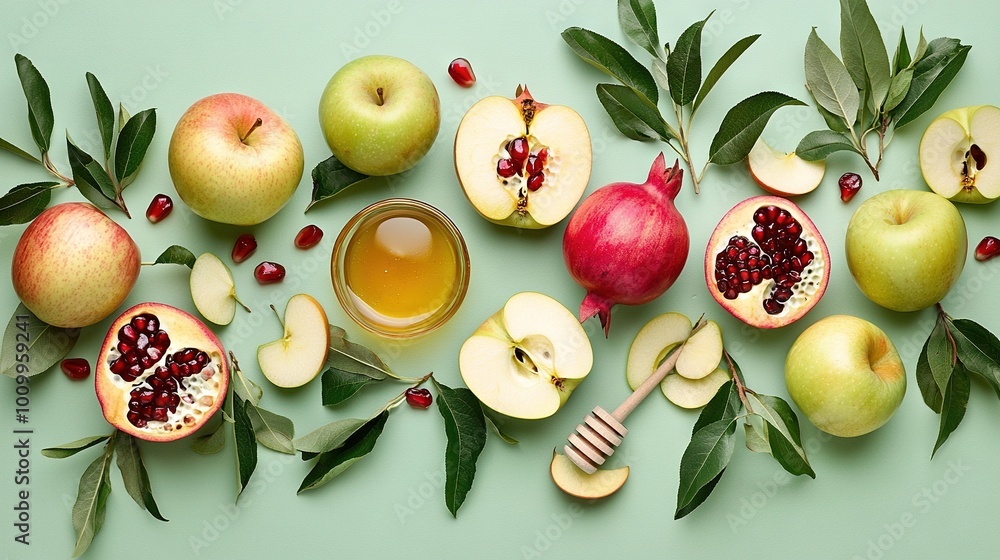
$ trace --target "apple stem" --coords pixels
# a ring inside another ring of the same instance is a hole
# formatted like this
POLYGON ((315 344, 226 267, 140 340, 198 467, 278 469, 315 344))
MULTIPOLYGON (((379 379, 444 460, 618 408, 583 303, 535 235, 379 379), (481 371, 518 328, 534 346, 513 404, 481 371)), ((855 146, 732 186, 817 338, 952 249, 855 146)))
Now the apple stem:
POLYGON ((252 313, 252 310, 238 298, 234 292, 232 296, 235 301, 248 313, 252 313))
POLYGON ((262 118, 257 118, 253 125, 250 128, 240 139, 241 142, 245 144, 247 139, 256 129, 262 125, 262 118))
POLYGON ((273 311, 281 326, 283 330, 285 328, 283 320, 281 316, 274 305, 270 303, 269 307, 273 311))
POLYGON ((385 102, 384 97, 384 92, 382 87, 378 87, 376 90, 377 95, 378 99, 378 105, 380 106, 384 105, 385 102))

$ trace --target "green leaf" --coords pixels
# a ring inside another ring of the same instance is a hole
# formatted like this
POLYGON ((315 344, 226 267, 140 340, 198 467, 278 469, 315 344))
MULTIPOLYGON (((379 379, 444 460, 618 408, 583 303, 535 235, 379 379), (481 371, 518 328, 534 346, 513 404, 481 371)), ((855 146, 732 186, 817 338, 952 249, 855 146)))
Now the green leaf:
POLYGON ((150 482, 146 469, 142 461, 137 439, 130 435, 117 430, 114 437, 114 445, 117 456, 116 461, 123 480, 124 486, 127 492, 140 507, 146 510, 155 518, 164 522, 168 521, 161 514, 152 494, 150 482))
POLYGON ((628 138, 641 141, 658 139, 666 142, 674 136, 668 132, 667 126, 656 106, 629 87, 613 84, 602 84, 597 85, 596 90, 598 98, 617 128, 628 138))
POLYGON ((855 123, 860 105, 860 94, 850 74, 844 64, 837 56, 819 37, 813 27, 806 44, 804 57, 806 82, 818 105, 837 116, 843 118, 849 128, 855 123))
POLYGON ((204 455, 214 454, 220 451, 225 447, 226 435, 226 421, 224 420, 219 422, 217 427, 209 433, 198 435, 191 444, 191 449, 196 453, 204 455))
POLYGON ((874 113, 882 106, 889 88, 890 69, 887 51, 879 28, 868 7, 866 0, 841 0, 841 22, 840 45, 844 63, 858 89, 868 92, 874 113))
POLYGON ((706 76, 704 81, 695 98, 692 111, 696 111, 718 81, 722 76, 731 66, 760 36, 760 34, 753 34, 738 41, 733 45, 717 60, 715 64, 706 76))
POLYGON ((41 160, 32 155, 11 143, 1 138, 0 139, 0 150, 6 151, 38 164, 42 164, 41 160))
POLYGON ((958 319, 951 322, 949 331, 957 344, 958 359, 967 371, 979 375, 989 383, 1000 397, 1000 342, 997 337, 979 324, 967 319, 958 319))
POLYGON ((109 209, 116 206, 116 196, 115 187, 105 169, 90 155, 78 147, 77 147, 67 133, 67 149, 73 177, 77 187, 86 198, 101 209, 109 209))
POLYGON ((322 374, 322 405, 327 406, 334 406, 347 400, 358 392, 366 385, 380 381, 368 376, 334 368, 329 368, 322 374))
POLYGON ((96 114, 99 129, 103 143, 104 151, 104 159, 110 162, 112 150, 112 145, 115 129, 115 114, 113 106, 104 89, 96 77, 93 73, 87 72, 86 77, 96 114))
POLYGON ((301 483, 297 493, 316 488, 325 484, 340 474, 372 451, 382 431, 389 416, 389 410, 385 410, 371 419, 351 434, 342 445, 330 451, 319 453, 317 462, 301 483))
POLYGON ((913 74, 913 68, 904 68, 890 80, 889 90, 884 105, 883 110, 887 112, 891 111, 901 103, 905 97, 911 85, 913 74))
POLYGON ((118 118, 118 126, 119 132, 125 125, 130 118, 130 114, 128 110, 124 106, 121 102, 119 105, 118 118))
POLYGON ((439 411, 444 420, 447 443, 445 458, 446 479, 445 484, 445 503, 452 515, 457 517, 457 513, 473 484, 477 460, 485 445, 486 439, 486 423, 481 404, 472 392, 465 388, 452 389, 434 380, 434 384, 437 390, 437 403, 439 411))
POLYGON ((238 482, 237 499, 247 485, 256 467, 257 461, 257 442, 253 426, 247 411, 248 406, 254 406, 248 401, 244 401, 235 390, 231 395, 233 402, 234 436, 237 458, 237 466, 238 482))
POLYGON ((163 251, 155 260, 153 264, 178 264, 192 269, 196 260, 196 256, 189 250, 179 245, 172 245, 163 251))
POLYGON ((69 443, 54 447, 42 449, 41 453, 43 456, 51 458, 65 458, 76 454, 79 452, 92 447, 107 440, 112 436, 106 435, 101 436, 96 436, 86 437, 69 443))
POLYGON ((294 437, 294 425, 290 419, 254 405, 248 401, 245 408, 253 428, 257 442, 272 450, 287 454, 294 455, 296 451, 293 443, 294 437))
POLYGON ((931 375, 940 394, 944 395, 956 364, 953 355, 954 348, 948 336, 947 326, 943 320, 938 320, 929 336, 926 346, 926 354, 931 375))
POLYGON ((294 446, 298 451, 317 454, 331 451, 344 445, 347 439, 371 419, 349 418, 335 421, 320 427, 294 441, 294 446))
POLYGON ((679 519, 690 513, 705 501, 714 489, 717 484, 721 479, 726 469, 723 469, 718 475, 698 490, 688 504, 682 508, 678 508, 675 513, 675 519, 679 519))
POLYGON ((129 118, 125 125, 120 131, 115 150, 115 177, 123 189, 133 181, 137 173, 155 133, 156 121, 155 109, 147 109, 129 118))
POLYGON ((929 42, 925 55, 913 66, 913 75, 909 89, 905 97, 892 112, 897 129, 911 122, 932 107, 938 98, 951 82, 964 64, 971 46, 960 44, 959 39, 939 38, 929 42))
POLYGON ((80 335, 80 328, 70 329, 50 326, 39 319, 21 302, 14 312, 5 330, 0 355, 0 373, 9 377, 15 378, 20 375, 29 377, 45 372, 65 357, 74 346, 80 335))
POLYGON ((519 444, 518 440, 512 437, 501 430, 497 422, 489 415, 484 412, 484 416, 487 423, 495 434, 503 441, 508 444, 513 445, 519 444))
POLYGON ((88 466, 80 480, 77 498, 72 510, 72 521, 77 537, 73 557, 79 556, 86 551, 101 528, 105 518, 107 498, 111 491, 111 487, 109 478, 111 461, 114 453, 114 446, 109 442, 105 447, 104 453, 88 466))
POLYGON ((718 477, 728 465, 735 447, 735 436, 736 418, 714 421, 696 431, 682 456, 680 464, 679 484, 675 520, 691 510, 690 506, 699 496, 703 501, 708 495, 700 495, 701 491, 718 477))
POLYGON ((938 436, 932 452, 931 458, 958 426, 964 417, 970 394, 970 382, 968 374, 960 362, 956 364, 953 375, 950 377, 948 386, 943 396, 941 416, 938 436))
POLYGON ((851 127, 846 123, 843 116, 839 116, 829 111, 819 104, 814 94, 810 90, 810 96, 818 113, 822 116, 828 127, 832 131, 848 133, 851 131, 851 127))
POLYGON ((720 420, 732 420, 738 417, 743 409, 743 404, 740 398, 736 384, 731 379, 721 386, 715 395, 702 410, 692 430, 692 436, 705 426, 720 420))
POLYGON ((818 130, 809 133, 801 140, 795 150, 796 154, 801 158, 808 161, 817 161, 826 159, 830 154, 841 151, 851 151, 857 153, 857 149, 852 139, 847 133, 830 130, 818 130))
POLYGON ((311 172, 313 187, 311 200, 305 210, 307 212, 317 203, 332 197, 349 187, 368 178, 370 176, 352 170, 339 161, 335 156, 331 157, 318 164, 311 172))
POLYGON ((618 11, 620 26, 627 37, 649 53, 655 58, 659 57, 659 43, 655 7, 652 0, 618 0, 618 11))
POLYGON ((19 185, 13 188, 0 199, 0 225, 10 225, 26 223, 31 221, 41 213, 48 205, 51 199, 51 189, 60 185, 55 182, 38 182, 19 185))
POLYGON ((253 381, 244 376, 241 371, 237 370, 235 374, 231 378, 231 385, 235 393, 243 400, 248 402, 254 406, 258 405, 263 395, 263 391, 261 387, 253 381))
POLYGON ((725 165, 736 163, 745 159, 747 155, 763 131, 772 114, 780 107, 791 105, 806 105, 802 102, 782 93, 770 91, 759 93, 742 100, 727 112, 712 142, 709 153, 709 161, 716 164, 725 165))
POLYGON ((909 66, 911 61, 909 50, 906 39, 905 33, 905 29, 901 27, 899 40, 891 64, 892 70, 894 75, 898 74, 905 68, 909 66))
POLYGON ((381 380, 392 375, 391 371, 385 363, 371 350, 361 345, 347 340, 345 329, 330 325, 330 351, 324 367, 338 369, 348 372, 367 376, 376 380, 381 380))
POLYGON ((641 64, 625 49, 610 39, 592 31, 577 27, 572 27, 563 31, 561 37, 580 58, 640 93, 655 105, 658 100, 658 88, 649 70, 641 64))
POLYGON ((711 14, 703 20, 696 22, 683 31, 667 58, 667 74, 669 85, 669 92, 674 102, 680 106, 685 106, 691 103, 695 98, 701 85, 702 74, 701 61, 701 38, 703 28, 711 14))
POLYGON ((54 120, 49 87, 43 77, 28 58, 20 54, 15 54, 15 61, 19 77, 28 106, 28 116, 29 124, 34 141, 43 155, 49 151, 51 136, 54 125, 54 120))
POLYGON ((798 420, 788 403, 779 397, 759 394, 749 394, 749 398, 752 402, 751 406, 757 414, 761 416, 765 423, 764 427, 765 437, 770 447, 771 454, 780 465, 789 473, 797 476, 805 474, 813 478, 816 476, 808 461, 805 450, 802 446, 798 420))
POLYGON ((757 453, 762 453, 771 454, 771 448, 768 442, 763 429, 763 420, 758 414, 751 414, 744 424, 745 434, 745 443, 747 448, 751 451, 757 453), (751 422, 751 418, 761 423, 761 428, 751 422))
POLYGON ((924 58, 927 52, 929 45, 924 36, 922 27, 920 27, 918 43, 914 54, 909 66, 911 67, 924 58))
POLYGON ((929 338, 925 342, 918 357, 916 364, 916 380, 923 399, 927 406, 937 413, 941 413, 943 404, 943 396, 936 383, 929 364, 928 355, 929 338))

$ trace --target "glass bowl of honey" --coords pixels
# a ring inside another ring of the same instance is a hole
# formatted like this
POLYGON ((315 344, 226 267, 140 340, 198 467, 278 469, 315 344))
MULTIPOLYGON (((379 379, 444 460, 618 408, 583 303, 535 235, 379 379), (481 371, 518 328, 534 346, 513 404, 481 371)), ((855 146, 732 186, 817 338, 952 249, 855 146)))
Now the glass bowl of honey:
POLYGON ((421 201, 405 198, 392 198, 377 202, 361 210, 346 224, 335 242, 331 266, 334 291, 339 302, 351 319, 370 332, 390 338, 410 338, 429 333, 443 324, 454 315, 462 302, 468 289, 470 268, 468 251, 463 237, 452 221, 438 209, 421 201))

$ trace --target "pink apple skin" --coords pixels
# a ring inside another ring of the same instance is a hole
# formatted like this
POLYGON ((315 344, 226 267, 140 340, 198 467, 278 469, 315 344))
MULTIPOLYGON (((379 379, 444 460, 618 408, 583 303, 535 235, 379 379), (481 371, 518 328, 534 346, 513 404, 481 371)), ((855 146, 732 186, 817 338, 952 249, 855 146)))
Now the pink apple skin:
POLYGON ((277 213, 292 196, 302 177, 304 165, 303 151, 299 138, 289 124, 258 100, 237 93, 222 93, 209 96, 196 102, 182 115, 175 128, 169 145, 168 158, 170 175, 181 198, 195 213, 209 220, 236 225, 252 225, 260 223, 277 213), (246 137, 258 118, 263 122, 246 137))
POLYGON ((44 211, 23 232, 12 257, 12 283, 17 296, 39 319, 54 326, 70 328, 82 327, 96 323, 109 316, 127 297, 136 282, 140 268, 140 252, 133 240, 124 229, 91 204, 74 202, 55 205, 44 211))

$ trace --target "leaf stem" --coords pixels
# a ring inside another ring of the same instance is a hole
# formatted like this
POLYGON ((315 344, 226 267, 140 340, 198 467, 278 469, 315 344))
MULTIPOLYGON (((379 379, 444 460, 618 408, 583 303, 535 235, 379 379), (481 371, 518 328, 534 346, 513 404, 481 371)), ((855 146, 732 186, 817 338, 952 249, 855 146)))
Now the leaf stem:
POLYGON ((676 102, 671 101, 678 126, 678 132, 677 136, 681 149, 679 154, 685 163, 692 181, 695 193, 700 195, 699 178, 694 172, 693 159, 690 152, 687 136, 688 130, 684 125, 683 112, 683 107, 679 106, 676 102))
POLYGON ((727 350, 723 349, 723 355, 732 378, 736 386, 739 398, 749 413, 752 415, 753 411, 746 394, 747 390, 739 376, 736 373, 736 369, 731 358, 727 350))
POLYGON ((74 180, 60 173, 50 159, 48 152, 43 155, 43 160, 42 160, 44 168, 50 173, 62 181, 68 187, 74 186, 75 184, 74 180))
POLYGON ((951 349, 951 366, 954 368, 958 361, 957 348, 957 344, 947 323, 949 316, 944 310, 939 301, 936 305, 938 312, 938 320, 942 322, 947 340, 951 349))

